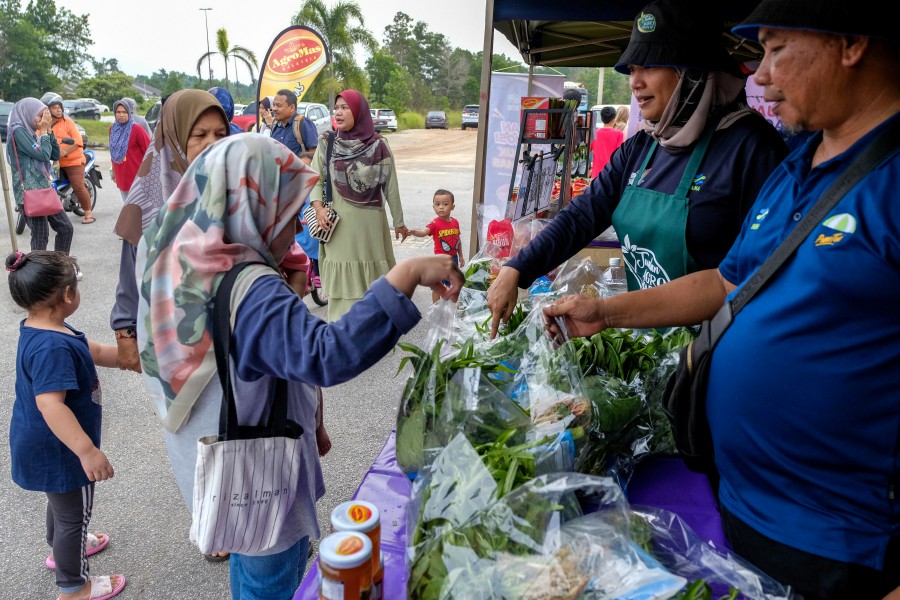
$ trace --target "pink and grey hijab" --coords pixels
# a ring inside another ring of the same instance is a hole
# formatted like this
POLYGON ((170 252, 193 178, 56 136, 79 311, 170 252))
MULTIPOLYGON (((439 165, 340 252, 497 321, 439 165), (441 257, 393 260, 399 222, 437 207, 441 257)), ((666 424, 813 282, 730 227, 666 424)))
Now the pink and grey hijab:
POLYGON ((208 307, 224 274, 235 264, 246 261, 261 261, 278 270, 270 249, 273 241, 285 227, 292 226, 303 203, 319 176, 280 143, 264 135, 250 133, 223 139, 209 147, 192 164, 141 240, 137 252, 136 268, 140 293, 137 324, 143 375, 159 419, 167 430, 175 432, 186 419, 193 405, 216 371, 208 307))
MULTIPOLYGON (((361 207, 382 208, 384 203, 383 189, 391 173, 393 166, 393 158, 387 143, 375 130, 367 100, 361 93, 355 90, 346 90, 337 95, 346 101, 351 110, 355 122, 353 128, 348 132, 338 131, 335 138, 330 170, 336 192, 346 201, 361 207)), ((320 148, 324 150, 328 145, 320 142, 320 148)))
MULTIPOLYGON (((6 147, 7 159, 11 165, 16 165, 16 158, 13 153, 15 147, 13 135, 18 128, 26 128, 35 145, 39 144, 34 124, 35 118, 48 107, 37 98, 27 97, 21 99, 14 104, 9 116, 7 126, 7 143, 6 147)), ((32 161, 49 179, 50 175, 50 162, 32 161)))
POLYGON ((186 150, 190 132, 194 124, 205 111, 212 108, 221 113, 223 122, 227 123, 224 111, 215 97, 205 91, 192 89, 178 91, 170 96, 163 105, 152 143, 145 155, 115 226, 115 233, 136 247, 142 234, 179 183, 188 166, 186 150))

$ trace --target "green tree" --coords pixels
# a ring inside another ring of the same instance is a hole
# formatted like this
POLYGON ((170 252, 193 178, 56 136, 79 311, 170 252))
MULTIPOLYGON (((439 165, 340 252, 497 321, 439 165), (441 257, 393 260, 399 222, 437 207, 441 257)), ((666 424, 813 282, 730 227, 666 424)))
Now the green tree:
POLYGON ((410 73, 419 73, 421 66, 418 43, 413 32, 414 22, 410 16, 402 12, 397 12, 392 23, 385 28, 384 50, 394 58, 396 62, 410 73))
MULTIPOLYGON (((255 71, 258 67, 258 62, 254 52, 242 46, 237 45, 233 46, 230 45, 226 29, 221 28, 216 31, 216 50, 205 53, 198 59, 197 68, 198 77, 202 80, 202 74, 201 69, 205 60, 209 64, 210 74, 211 72, 211 59, 217 55, 222 57, 225 65, 225 84, 226 90, 229 86, 228 67, 228 62, 229 58, 233 59, 235 63, 240 62, 247 66, 251 77, 251 83, 254 79, 255 75, 255 71)), ((237 67, 235 67, 235 77, 236 73, 237 67)))
POLYGON ((134 79, 130 76, 120 72, 114 72, 83 80, 77 85, 75 92, 78 96, 95 98, 112 107, 115 102, 124 97, 132 97, 139 103, 143 101, 142 97, 135 95, 136 91, 132 86, 134 79))
MULTIPOLYGON (((369 77, 369 94, 368 99, 371 105, 380 105, 385 103, 386 87, 392 76, 395 69, 399 68, 397 61, 388 52, 383 49, 378 49, 366 60, 365 70, 369 77)), ((397 106, 395 110, 400 110, 404 107, 397 106)))
POLYGON ((116 72, 120 72, 117 59, 113 58, 109 59, 101 58, 100 60, 92 59, 90 61, 97 77, 104 74, 116 72))
POLYGON ((292 17, 292 24, 308 26, 321 34, 331 54, 331 62, 314 82, 309 91, 319 90, 319 98, 327 94, 329 106, 333 106, 335 95, 343 89, 352 88, 365 92, 368 86, 365 73, 356 62, 355 49, 358 45, 373 53, 378 47, 377 41, 366 27, 362 11, 354 0, 339 0, 330 10, 323 0, 304 0, 300 10, 292 17))
POLYGON ((392 108, 397 113, 402 112, 409 108, 412 103, 413 98, 411 90, 414 88, 414 81, 411 75, 403 68, 398 65, 393 69, 387 82, 384 88, 384 95, 381 99, 381 105, 392 108))
POLYGON ((62 6, 58 8, 53 0, 33 0, 28 3, 24 16, 36 28, 43 33, 42 42, 52 65, 53 75, 62 78, 76 78, 84 74, 84 63, 90 59, 87 48, 93 43, 87 14, 77 15, 62 6))
POLYGON ((31 1, 23 12, 20 0, 0 0, 0 97, 16 99, 26 96, 40 97, 46 91, 59 88, 61 78, 79 76, 83 71, 83 65, 87 57, 86 49, 92 43, 87 15, 77 15, 64 8, 58 8, 53 0, 31 1))

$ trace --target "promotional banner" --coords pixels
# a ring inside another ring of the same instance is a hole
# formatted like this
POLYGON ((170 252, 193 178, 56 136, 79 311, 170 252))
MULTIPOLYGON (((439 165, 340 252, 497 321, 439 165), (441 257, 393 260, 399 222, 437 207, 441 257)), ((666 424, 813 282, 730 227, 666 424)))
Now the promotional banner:
POLYGON ((257 101, 267 96, 275 96, 280 89, 289 89, 295 93, 299 102, 324 66, 331 60, 327 46, 319 33, 307 26, 292 26, 280 32, 271 45, 265 56, 259 78, 257 97, 257 101))
POLYGON ((516 74, 493 72, 491 79, 490 101, 487 122, 488 141, 485 162, 483 210, 479 225, 479 235, 481 240, 486 239, 488 223, 492 220, 503 220, 507 215, 507 204, 514 163, 517 158, 515 152, 518 141, 521 123, 521 97, 561 97, 563 90, 564 77, 560 75, 534 75, 531 92, 528 89, 528 74, 516 74))

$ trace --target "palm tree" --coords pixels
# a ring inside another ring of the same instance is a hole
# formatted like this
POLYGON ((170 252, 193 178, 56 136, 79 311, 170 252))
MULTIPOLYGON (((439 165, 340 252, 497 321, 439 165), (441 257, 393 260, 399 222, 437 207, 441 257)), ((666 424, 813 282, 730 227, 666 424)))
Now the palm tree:
MULTIPOLYGON (((226 29, 221 28, 216 31, 216 50, 205 53, 199 59, 197 65, 198 76, 203 79, 201 68, 205 60, 209 63, 216 54, 223 58, 225 66, 225 78, 226 90, 228 87, 228 59, 231 58, 235 61, 235 66, 238 61, 246 65, 251 74, 251 85, 254 79, 254 69, 258 67, 258 62, 254 52, 242 46, 230 46, 226 29)), ((237 65, 234 70, 237 71, 237 65)), ((237 77, 236 71, 234 76, 237 77)))
POLYGON ((364 87, 366 79, 364 71, 357 65, 354 53, 355 46, 359 44, 372 52, 378 48, 377 41, 370 31, 366 29, 363 14, 357 2, 350 0, 339 0, 330 10, 323 0, 304 0, 300 10, 292 19, 292 24, 309 26, 321 34, 331 54, 332 59, 326 70, 325 77, 318 79, 316 83, 323 91, 328 93, 330 107, 334 106, 335 95, 343 89, 364 87))

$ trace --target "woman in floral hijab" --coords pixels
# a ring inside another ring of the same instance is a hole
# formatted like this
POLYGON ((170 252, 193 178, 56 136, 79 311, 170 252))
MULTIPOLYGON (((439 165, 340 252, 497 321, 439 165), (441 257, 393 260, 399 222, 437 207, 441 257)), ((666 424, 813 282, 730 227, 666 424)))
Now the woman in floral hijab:
POLYGON ((422 316, 409 299, 418 284, 441 290, 443 297, 456 298, 464 279, 449 256, 429 256, 406 260, 373 285, 371 291, 337 324, 327 324, 311 314, 302 299, 286 284, 277 267, 293 242, 301 206, 318 177, 285 146, 261 134, 249 133, 225 138, 209 147, 194 161, 141 240, 137 253, 140 294, 138 336, 144 377, 155 410, 164 427, 170 462, 187 506, 191 507, 198 438, 218 433, 222 390, 218 379, 211 332, 211 302, 225 273, 237 262, 259 262, 242 270, 232 295, 231 361, 238 417, 241 425, 259 424, 268 413, 269 393, 275 378, 287 381, 288 417, 304 427, 302 460, 295 500, 278 535, 278 543, 264 556, 232 553, 230 571, 232 597, 249 597, 263 588, 268 598, 290 598, 298 587, 306 568, 309 538, 319 536, 314 503, 324 492, 314 434, 317 403, 314 385, 331 386, 351 379, 382 358, 422 316))

